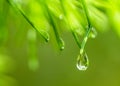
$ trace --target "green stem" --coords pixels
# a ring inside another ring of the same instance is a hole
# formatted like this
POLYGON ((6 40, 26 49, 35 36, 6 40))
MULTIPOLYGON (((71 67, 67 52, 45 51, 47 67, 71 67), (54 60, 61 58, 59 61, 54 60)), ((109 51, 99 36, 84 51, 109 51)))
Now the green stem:
POLYGON ((60 38, 57 28, 56 30, 56 26, 54 22, 53 18, 49 9, 47 5, 46 6, 46 2, 43 1, 43 4, 46 9, 46 10, 48 14, 49 20, 53 28, 56 38, 58 44, 60 48, 60 50, 63 50, 64 48, 64 42, 61 37, 60 38))
POLYGON ((83 40, 81 44, 80 53, 81 55, 84 51, 84 49, 88 39, 89 35, 89 34, 91 30, 92 29, 88 28, 87 33, 85 35, 83 40))
POLYGON ((87 31, 81 44, 80 54, 83 54, 85 46, 89 36, 90 30, 91 32, 92 27, 89 16, 89 14, 86 4, 85 0, 81 0, 81 2, 83 6, 83 10, 84 10, 87 21, 88 24, 87 31))
POLYGON ((24 12, 16 6, 15 6, 8 0, 7 0, 8 4, 14 9, 17 9, 20 13, 27 21, 36 31, 38 33, 40 33, 40 34, 45 40, 47 43, 49 40, 48 33, 46 32, 45 31, 43 35, 42 32, 43 33, 42 31, 39 32, 35 26, 30 19, 26 16, 24 12), (45 33, 46 35, 44 37, 44 35, 45 33))
MULTIPOLYGON (((78 35, 77 36, 77 32, 76 34, 71 28, 71 32, 79 48, 81 48, 81 46, 78 35)), ((63 1, 64 0, 60 0, 61 6, 63 10, 64 15, 66 16, 66 12, 64 8, 63 1)), ((70 26, 70 25, 67 21, 66 23, 70 26)), ((66 19, 65 18, 65 20, 66 20, 66 19)))
POLYGON ((88 27, 89 29, 91 26, 91 22, 90 21, 89 14, 86 4, 85 0, 81 0, 82 6, 83 4, 83 9, 85 13, 86 19, 87 19, 88 27))
POLYGON ((76 42, 79 48, 81 48, 81 46, 78 35, 73 31, 71 31, 76 42))

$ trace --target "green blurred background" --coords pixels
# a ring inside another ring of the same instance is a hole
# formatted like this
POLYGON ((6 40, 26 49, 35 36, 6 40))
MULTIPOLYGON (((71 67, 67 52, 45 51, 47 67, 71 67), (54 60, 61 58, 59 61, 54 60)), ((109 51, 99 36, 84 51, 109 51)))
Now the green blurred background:
POLYGON ((120 38, 114 32, 114 30, 110 29, 110 30, 104 33, 99 33, 98 31, 98 36, 94 39, 89 39, 85 48, 88 55, 90 61, 90 65, 88 69, 85 71, 79 71, 76 67, 76 59, 79 53, 79 49, 73 38, 72 34, 69 31, 63 32, 61 34, 65 42, 65 48, 63 51, 59 51, 56 44, 55 38, 52 35, 49 43, 45 43, 43 39, 37 35, 37 42, 35 42, 35 46, 32 47, 36 46, 35 51, 33 48, 33 52, 36 51, 35 55, 35 65, 33 61, 33 65, 32 69, 30 69, 29 64, 28 66, 30 60, 34 58, 28 56, 29 49, 28 46, 29 46, 26 32, 27 33, 28 29, 33 29, 23 17, 18 13, 20 12, 16 12, 5 2, 1 2, 4 0, 1 0, 0 3, 1 6, 0 11, 0 34, 1 38, 0 45, 0 86, 120 86, 120 38), (35 71, 33 67, 36 67, 36 68, 35 71), (1 7, 4 5, 4 8, 1 7))

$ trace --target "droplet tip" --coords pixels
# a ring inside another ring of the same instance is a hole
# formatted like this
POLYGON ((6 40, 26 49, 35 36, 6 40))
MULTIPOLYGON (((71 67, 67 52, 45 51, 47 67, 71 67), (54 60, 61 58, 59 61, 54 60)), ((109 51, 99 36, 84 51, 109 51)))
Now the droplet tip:
POLYGON ((61 51, 64 50, 64 46, 63 45, 60 49, 61 51))

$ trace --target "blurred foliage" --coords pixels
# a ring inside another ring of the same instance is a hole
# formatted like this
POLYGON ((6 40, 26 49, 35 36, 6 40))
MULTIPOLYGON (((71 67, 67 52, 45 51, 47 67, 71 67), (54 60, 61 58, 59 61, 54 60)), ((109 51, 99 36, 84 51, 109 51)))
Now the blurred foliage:
POLYGON ((53 29, 59 49, 64 49, 64 42, 59 33, 61 30, 64 31, 66 29, 71 31, 79 47, 82 45, 79 40, 79 35, 83 35, 87 33, 88 32, 87 29, 91 27, 93 27, 91 32, 89 36, 95 38, 96 34, 95 28, 96 30, 103 32, 108 31, 108 29, 112 28, 117 31, 118 36, 120 32, 119 29, 119 4, 120 2, 118 0, 114 1, 108 0, 90 0, 86 1, 76 0, 54 0, 24 0, 26 1, 20 0, 7 0, 7 1, 11 6, 14 9, 20 12, 20 13, 35 30, 48 42, 50 37, 49 34, 52 27, 53 29), (85 2, 85 4, 84 4, 81 2, 85 2), (85 8, 84 6, 85 5, 85 8))
POLYGON ((120 56, 119 52, 120 48, 119 44, 120 42, 118 38, 114 35, 116 34, 120 37, 120 0, 84 0, 85 2, 86 8, 88 12, 86 13, 83 5, 81 0, 0 0, 0 86, 19 86, 18 83, 22 86, 40 86, 38 85, 47 86, 72 86, 76 85, 91 86, 119 86, 120 84, 119 82, 120 78, 119 74, 120 70, 119 71, 120 60, 119 56, 120 56), (93 57, 90 61, 91 65, 90 69, 86 72, 82 73, 76 70, 74 65, 75 65, 76 58, 69 58, 72 57, 76 57, 79 52, 79 48, 81 47, 81 43, 85 36, 87 32, 87 27, 88 29, 90 21, 92 28, 88 38, 95 38, 98 32, 98 38, 93 41, 90 40, 91 44, 90 42, 85 50, 88 51, 89 57, 93 57), (66 44, 66 49, 60 54, 56 53, 51 47, 55 47, 58 46, 60 50, 63 50, 65 45, 64 40, 66 44), (43 45, 50 40, 50 45, 43 45), (88 23, 87 16, 90 20, 88 23), (75 44, 73 40, 75 40, 77 44, 75 44), (68 31, 72 33, 72 37, 71 35, 68 31), (105 32, 105 34, 101 34, 105 32))

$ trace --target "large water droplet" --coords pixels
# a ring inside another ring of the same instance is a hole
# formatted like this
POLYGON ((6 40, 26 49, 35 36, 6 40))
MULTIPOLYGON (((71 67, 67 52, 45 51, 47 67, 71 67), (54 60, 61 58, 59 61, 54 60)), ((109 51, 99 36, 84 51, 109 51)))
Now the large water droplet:
POLYGON ((81 54, 80 54, 77 59, 77 64, 76 65, 78 69, 84 71, 88 68, 89 64, 89 62, 87 54, 85 52, 81 54))

